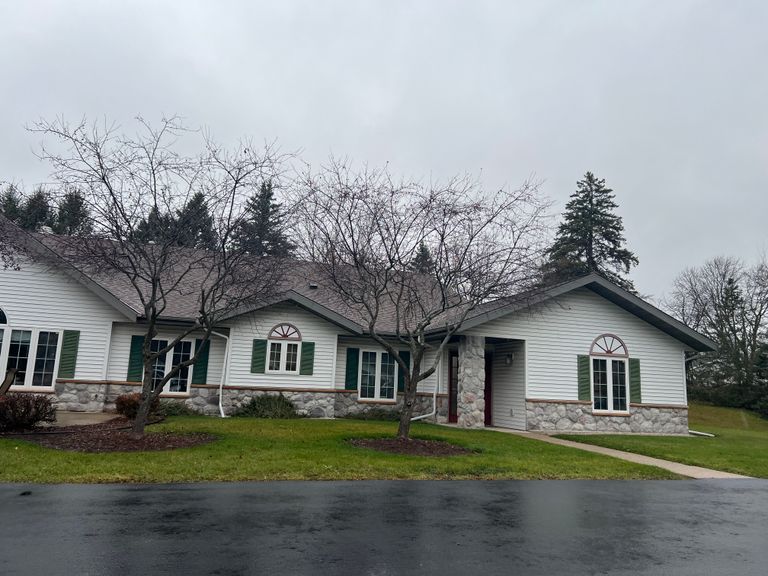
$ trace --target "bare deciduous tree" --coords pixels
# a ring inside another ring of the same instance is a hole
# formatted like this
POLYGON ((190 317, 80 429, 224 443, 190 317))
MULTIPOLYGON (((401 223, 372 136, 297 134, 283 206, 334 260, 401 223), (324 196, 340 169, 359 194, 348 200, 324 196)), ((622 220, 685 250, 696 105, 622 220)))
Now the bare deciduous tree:
POLYGON ((80 189, 93 220, 91 236, 57 237, 58 249, 86 273, 129 293, 136 304, 144 331, 142 401, 132 430, 142 435, 152 402, 171 379, 196 362, 200 349, 158 379, 153 379, 153 366, 182 340, 197 331, 207 340, 223 319, 235 311, 268 297, 277 283, 278 269, 269 260, 244 253, 231 240, 243 214, 244 200, 266 180, 275 179, 280 157, 269 145, 260 151, 248 142, 231 152, 222 149, 205 136, 203 152, 195 157, 178 152, 178 139, 188 134, 177 118, 164 119, 157 127, 139 118, 137 135, 121 134, 115 126, 42 120, 31 129, 44 135, 41 157, 52 164, 53 174, 63 190, 80 189), (189 248, 184 241, 186 232, 172 222, 194 197, 197 204, 202 192, 207 206, 206 218, 212 218, 216 244, 207 250, 189 248), (160 348, 151 344, 162 324, 179 316, 195 319, 174 324, 176 337, 160 348), (179 310, 185 302, 193 304, 192 312, 179 310))
POLYGON ((534 185, 526 184, 517 190, 487 194, 470 178, 455 178, 441 184, 395 181, 386 170, 366 169, 356 172, 346 163, 332 160, 327 167, 303 177, 295 201, 297 221, 303 225, 296 237, 302 239, 305 255, 319 265, 331 290, 355 312, 371 337, 394 359, 404 375, 404 399, 398 433, 399 438, 408 439, 418 384, 436 372, 442 352, 468 316, 484 302, 524 291, 537 281, 537 263, 542 253, 542 222, 546 206, 534 185), (433 263, 421 273, 412 272, 414 258, 427 247, 433 263), (409 349, 410 364, 400 352, 402 348, 409 349))
POLYGON ((685 270, 675 280, 672 293, 665 303, 666 307, 681 320, 718 343, 718 351, 697 356, 688 373, 692 392, 709 400, 750 407, 768 393, 761 365, 766 355, 765 341, 768 318, 768 265, 764 260, 749 268, 736 258, 720 257, 708 261, 702 266, 685 270))

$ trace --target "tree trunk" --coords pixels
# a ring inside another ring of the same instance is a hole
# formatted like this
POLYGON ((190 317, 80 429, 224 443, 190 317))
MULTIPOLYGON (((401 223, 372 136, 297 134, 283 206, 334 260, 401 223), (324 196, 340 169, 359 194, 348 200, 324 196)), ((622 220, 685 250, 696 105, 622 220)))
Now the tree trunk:
POLYGON ((5 395, 15 380, 17 369, 12 367, 7 370, 5 378, 1 384, 0 382, 0 396, 5 395))
POLYGON ((141 402, 132 426, 132 434, 139 437, 143 436, 148 419, 150 410, 155 393, 151 391, 152 373, 152 369, 151 364, 145 364, 144 371, 141 402))
POLYGON ((406 376, 405 394, 398 430, 398 438, 405 440, 409 439, 411 420, 415 404, 416 393, 417 385, 411 385, 412 379, 406 376))

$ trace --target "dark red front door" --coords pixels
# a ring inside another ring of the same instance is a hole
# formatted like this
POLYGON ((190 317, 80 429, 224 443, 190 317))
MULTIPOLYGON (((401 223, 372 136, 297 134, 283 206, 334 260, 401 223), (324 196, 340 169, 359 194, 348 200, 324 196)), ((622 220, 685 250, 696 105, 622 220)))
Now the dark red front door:
POLYGON ((458 370, 459 358, 457 350, 449 350, 449 402, 448 421, 451 423, 456 423, 458 419, 457 414, 458 388, 458 370))
POLYGON ((492 426, 492 375, 493 357, 492 353, 486 350, 485 355, 485 375, 484 398, 485 402, 484 415, 484 420, 485 426, 492 426))

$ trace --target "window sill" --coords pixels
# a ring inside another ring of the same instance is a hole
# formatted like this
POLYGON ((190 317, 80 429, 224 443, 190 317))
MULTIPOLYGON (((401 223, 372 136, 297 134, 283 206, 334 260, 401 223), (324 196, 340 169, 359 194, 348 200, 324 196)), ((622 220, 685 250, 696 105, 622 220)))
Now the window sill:
POLYGON ((11 386, 8 392, 19 393, 25 393, 48 394, 55 394, 55 389, 52 387, 41 387, 37 388, 27 387, 19 387, 11 386))
POLYGON ((159 397, 162 398, 188 398, 190 397, 190 393, 188 392, 162 392, 159 397))
POLYGON ((358 403, 375 404, 381 404, 394 405, 398 403, 396 399, 389 400, 391 399, 376 399, 358 398, 358 403))
POLYGON ((618 412, 612 411, 603 411, 593 410, 592 413, 595 416, 619 417, 629 417, 632 415, 628 411, 626 412, 622 411, 618 412))

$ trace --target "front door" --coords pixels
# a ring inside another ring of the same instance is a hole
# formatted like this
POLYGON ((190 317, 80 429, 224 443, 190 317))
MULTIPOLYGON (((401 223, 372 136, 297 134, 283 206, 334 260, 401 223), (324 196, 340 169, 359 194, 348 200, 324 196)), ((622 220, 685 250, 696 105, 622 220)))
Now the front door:
POLYGON ((484 422, 485 426, 492 426, 492 375, 493 357, 492 353, 486 350, 485 355, 485 374, 484 397, 485 401, 484 416, 484 422))
POLYGON ((449 350, 449 402, 448 419, 449 423, 456 423, 458 419, 457 409, 458 395, 458 376, 459 356, 457 350, 449 350))

